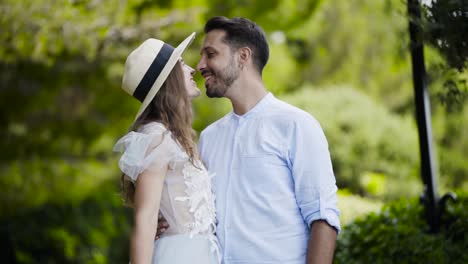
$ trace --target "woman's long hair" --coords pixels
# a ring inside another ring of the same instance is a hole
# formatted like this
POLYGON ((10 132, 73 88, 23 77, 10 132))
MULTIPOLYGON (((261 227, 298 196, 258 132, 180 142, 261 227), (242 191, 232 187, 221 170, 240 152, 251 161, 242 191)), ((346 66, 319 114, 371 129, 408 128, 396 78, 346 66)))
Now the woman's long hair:
MULTIPOLYGON (((194 160, 197 159, 197 153, 194 141, 196 134, 192 127, 192 121, 193 117, 190 100, 187 93, 184 73, 181 62, 177 62, 175 66, 152 101, 138 119, 137 119, 130 130, 137 131, 146 124, 156 121, 162 123, 169 130, 176 141, 188 155, 191 163, 194 164, 194 160)), ((135 186, 124 173, 121 177, 121 192, 125 205, 133 206, 134 200, 135 186)))

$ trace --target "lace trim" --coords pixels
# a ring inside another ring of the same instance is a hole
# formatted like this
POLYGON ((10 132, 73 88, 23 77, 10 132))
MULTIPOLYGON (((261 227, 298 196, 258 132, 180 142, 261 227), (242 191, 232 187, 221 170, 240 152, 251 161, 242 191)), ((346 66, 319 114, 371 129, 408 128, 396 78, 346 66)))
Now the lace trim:
POLYGON ((208 173, 201 163, 196 165, 200 165, 201 169, 195 167, 189 162, 185 162, 183 170, 184 181, 187 189, 185 191, 186 196, 174 198, 177 201, 187 201, 189 206, 189 212, 193 214, 195 220, 191 223, 187 223, 186 226, 189 230, 191 236, 204 233, 215 233, 216 226, 215 222, 216 216, 214 202, 214 195, 211 189, 211 180, 213 176, 208 173))
POLYGON ((186 188, 185 192, 186 196, 174 198, 177 201, 187 201, 189 206, 189 212, 193 214, 194 218, 194 222, 184 225, 188 228, 190 237, 193 238, 194 235, 201 234, 208 234, 208 238, 211 243, 211 251, 216 253, 219 263, 221 263, 221 255, 219 249, 218 241, 215 235, 216 229, 216 225, 215 200, 215 196, 212 191, 211 186, 211 182, 214 174, 209 174, 200 161, 196 165, 202 169, 193 166, 190 162, 186 162, 182 171, 186 188))

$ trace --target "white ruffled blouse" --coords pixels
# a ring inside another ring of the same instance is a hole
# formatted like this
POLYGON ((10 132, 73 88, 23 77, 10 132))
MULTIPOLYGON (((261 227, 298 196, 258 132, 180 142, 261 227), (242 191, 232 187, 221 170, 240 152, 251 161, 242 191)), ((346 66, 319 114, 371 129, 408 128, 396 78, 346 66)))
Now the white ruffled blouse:
POLYGON ((162 192, 160 208, 161 213, 170 225, 164 236, 180 234, 190 234, 190 236, 202 234, 209 236, 213 243, 213 247, 217 247, 214 234, 216 227, 215 223, 216 219, 215 214, 214 197, 211 187, 211 178, 203 164, 198 160, 195 167, 190 161, 187 154, 178 144, 162 123, 153 122, 143 126, 138 132, 130 132, 120 139, 114 146, 114 151, 123 152, 119 165, 121 171, 127 175, 132 181, 136 181, 141 173, 151 165, 160 166, 168 166, 169 170, 166 175, 162 192))

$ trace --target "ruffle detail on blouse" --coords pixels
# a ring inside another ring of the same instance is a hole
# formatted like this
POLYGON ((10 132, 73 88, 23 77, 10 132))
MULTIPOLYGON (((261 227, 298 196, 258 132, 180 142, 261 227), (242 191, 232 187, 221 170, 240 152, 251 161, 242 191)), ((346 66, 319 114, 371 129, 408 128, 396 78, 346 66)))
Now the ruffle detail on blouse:
POLYGON ((211 182, 213 175, 209 175, 201 163, 199 169, 189 162, 184 165, 183 174, 186 187, 186 196, 174 198, 177 201, 187 201, 189 206, 189 212, 193 214, 194 218, 194 222, 187 224, 187 227, 190 231, 191 236, 199 234, 213 233, 216 228, 215 218, 216 218, 214 202, 215 198, 211 188, 211 182))
POLYGON ((185 225, 190 233, 190 237, 199 234, 210 234, 209 239, 212 245, 211 248, 212 252, 216 252, 219 260, 221 256, 219 250, 218 242, 216 238, 213 234, 216 233, 215 195, 213 193, 211 187, 214 174, 209 174, 203 165, 199 162, 196 167, 188 161, 184 166, 183 173, 186 190, 185 189, 186 196, 178 197, 175 198, 176 201, 183 201, 188 203, 190 213, 193 214, 194 221, 185 225))
POLYGON ((156 123, 149 123, 142 128, 139 132, 130 132, 118 140, 113 149, 114 151, 123 153, 119 161, 119 167, 123 173, 129 177, 132 181, 136 181, 139 175, 146 169, 151 166, 156 166, 161 167, 169 165, 170 169, 174 167, 175 162, 184 161, 188 160, 187 154, 181 150, 181 149, 172 137, 170 132, 162 124, 156 123))

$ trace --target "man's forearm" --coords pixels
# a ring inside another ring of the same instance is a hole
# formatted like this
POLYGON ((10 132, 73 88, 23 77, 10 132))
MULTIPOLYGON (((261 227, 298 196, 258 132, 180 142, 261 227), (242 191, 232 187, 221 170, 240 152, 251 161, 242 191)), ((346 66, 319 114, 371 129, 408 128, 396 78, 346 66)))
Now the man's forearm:
POLYGON ((336 243, 337 233, 335 229, 329 225, 326 221, 322 220, 318 220, 313 222, 311 226, 311 231, 309 240, 308 245, 307 260, 307 264, 313 264, 332 263, 336 243))

